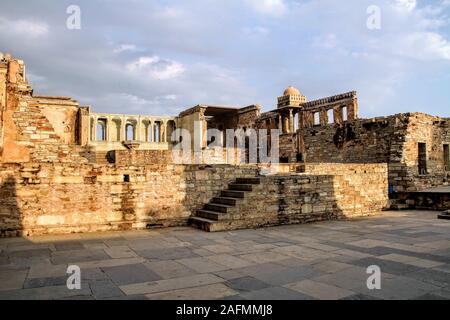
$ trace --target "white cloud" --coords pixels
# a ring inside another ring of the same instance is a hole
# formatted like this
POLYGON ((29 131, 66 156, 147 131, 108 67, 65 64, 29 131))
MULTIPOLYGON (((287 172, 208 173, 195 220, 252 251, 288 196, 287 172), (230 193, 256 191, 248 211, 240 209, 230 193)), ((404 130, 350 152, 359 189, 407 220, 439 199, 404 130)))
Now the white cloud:
POLYGON ((50 29, 46 23, 27 20, 23 19, 15 20, 9 20, 4 18, 0 18, 0 29, 10 30, 9 31, 23 36, 27 36, 36 37, 46 35, 50 29))
POLYGON ((431 32, 416 32, 407 35, 404 37, 398 49, 399 53, 406 56, 420 60, 430 61, 433 60, 450 60, 450 42, 441 35, 437 33, 431 32))
POLYGON ((108 112, 123 113, 123 112, 130 113, 152 113, 154 109, 158 108, 162 108, 167 105, 168 102, 173 104, 177 97, 177 96, 172 94, 160 96, 156 96, 149 98, 145 98, 134 94, 128 93, 120 92, 118 93, 111 93, 98 98, 98 101, 113 108, 108 112))
POLYGON ((281 16, 285 14, 287 10, 287 6, 284 1, 285 0, 247 0, 247 3, 256 11, 263 14, 275 16, 281 16))
POLYGON ((269 29, 264 27, 258 26, 254 27, 244 27, 243 29, 244 33, 248 36, 265 36, 269 34, 269 29))
POLYGON ((175 61, 169 60, 164 60, 157 56, 144 56, 130 63, 125 67, 131 72, 142 72, 149 75, 154 79, 165 80, 176 78, 181 75, 185 71, 185 67, 180 63, 175 61))
POLYGON ((314 47, 326 49, 331 49, 336 48, 338 44, 338 40, 336 34, 332 33, 330 33, 325 35, 317 37, 314 39, 312 44, 314 47))
POLYGON ((165 95, 163 98, 167 100, 175 100, 177 99, 177 95, 173 94, 168 94, 170 95, 165 95))
POLYGON ((131 44, 120 44, 120 45, 116 47, 113 51, 115 53, 121 53, 127 51, 135 51, 137 47, 135 45, 131 44))
POLYGON ((412 11, 416 8, 417 4, 417 1, 415 0, 394 0, 394 4, 398 9, 403 10, 407 10, 405 11, 410 12, 412 11))

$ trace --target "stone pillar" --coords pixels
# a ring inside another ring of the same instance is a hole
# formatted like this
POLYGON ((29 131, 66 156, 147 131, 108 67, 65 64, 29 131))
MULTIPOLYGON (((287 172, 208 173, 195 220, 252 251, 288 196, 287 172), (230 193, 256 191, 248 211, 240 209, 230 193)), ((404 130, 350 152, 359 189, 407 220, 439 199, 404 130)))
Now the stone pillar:
POLYGON ((343 118, 342 107, 338 106, 340 107, 335 107, 333 113, 334 111, 334 122, 337 124, 342 124, 343 122, 343 118))
POLYGON ((351 101, 353 102, 348 103, 347 108, 348 115, 347 119, 350 120, 354 120, 358 118, 358 108, 357 99, 355 98, 351 101))
POLYGON ((303 116, 303 112, 299 112, 298 121, 298 128, 301 129, 303 128, 304 124, 303 116))
POLYGON ((162 137, 161 142, 167 142, 167 120, 164 120, 162 125, 162 129, 161 131, 162 133, 162 137))
POLYGON ((142 120, 140 116, 139 115, 137 122, 138 120, 136 127, 137 132, 136 135, 135 140, 140 141, 142 141, 142 120))
POLYGON ((326 109, 322 109, 319 114, 320 118, 320 124, 323 125, 327 125, 328 123, 328 115, 326 109))
POLYGON ((283 131, 283 122, 282 115, 280 114, 278 114, 278 128, 282 133, 283 131))
POLYGON ((125 141, 126 139, 126 119, 123 115, 121 118, 120 131, 120 141, 125 141))
POLYGON ((110 129, 112 128, 111 124, 112 120, 110 116, 109 115, 106 119, 106 129, 105 127, 106 133, 106 141, 108 142, 112 141, 111 134, 112 130, 110 129))
POLYGON ((151 119, 149 120, 148 129, 148 133, 149 131, 148 138, 148 142, 153 142, 154 138, 152 137, 154 137, 153 124, 153 120, 151 119))
POLYGON ((284 129, 283 133, 289 133, 290 131, 290 123, 289 119, 285 114, 283 117, 283 122, 284 126, 283 124, 284 129))
POLYGON ((293 111, 291 108, 289 111, 289 132, 292 133, 294 132, 294 120, 293 111))
POLYGON ((90 120, 89 111, 88 107, 81 107, 79 110, 78 114, 79 122, 79 129, 78 127, 79 132, 78 143, 82 146, 89 144, 91 135, 91 125, 90 120))
POLYGON ((97 124, 98 118, 99 117, 95 116, 93 118, 93 129, 92 127, 93 132, 92 139, 93 141, 97 141, 97 124))

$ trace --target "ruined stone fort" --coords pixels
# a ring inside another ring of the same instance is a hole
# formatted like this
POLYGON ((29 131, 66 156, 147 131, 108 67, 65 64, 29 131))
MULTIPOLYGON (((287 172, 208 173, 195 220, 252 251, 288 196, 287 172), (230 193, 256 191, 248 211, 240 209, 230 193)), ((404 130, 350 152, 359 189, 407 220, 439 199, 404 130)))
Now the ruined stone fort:
POLYGON ((7 55, 0 56, 0 236, 8 236, 135 229, 191 225, 209 231, 215 231, 350 218, 376 214, 385 209, 403 209, 426 208, 440 210, 449 209, 449 193, 429 191, 448 185, 450 172, 450 119, 419 113, 407 113, 368 119, 359 119, 357 93, 350 92, 310 101, 295 88, 289 86, 278 99, 276 107, 263 113, 259 104, 237 108, 223 106, 197 105, 173 116, 134 115, 97 113, 89 106, 83 106, 70 97, 35 95, 26 77, 24 62, 7 55), (224 153, 237 152, 239 148, 212 147, 207 131, 210 127, 225 133, 226 129, 258 130, 277 129, 281 131, 279 138, 279 163, 228 161, 224 153), (181 141, 171 139, 175 129, 189 130, 201 146, 199 159, 208 154, 213 161, 192 164, 174 162, 172 149, 181 141), (200 133, 194 130, 195 122, 202 123, 200 133))

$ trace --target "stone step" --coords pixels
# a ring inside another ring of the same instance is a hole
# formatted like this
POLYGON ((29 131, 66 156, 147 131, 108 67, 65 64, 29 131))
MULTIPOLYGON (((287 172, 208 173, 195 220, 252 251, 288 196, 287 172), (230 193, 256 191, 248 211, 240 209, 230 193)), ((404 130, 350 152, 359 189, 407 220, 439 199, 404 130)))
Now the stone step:
POLYGON ((236 181, 237 184, 260 184, 260 178, 256 177, 254 178, 237 178, 236 181))
POLYGON ((214 226, 214 221, 209 219, 198 217, 192 217, 189 219, 189 223, 190 225, 202 230, 209 232, 211 231, 213 224, 214 226))
POLYGON ((246 191, 252 191, 252 185, 250 184, 243 184, 233 183, 228 185, 229 190, 246 191))
POLYGON ((215 221, 223 220, 229 218, 229 215, 225 213, 221 212, 213 211, 205 209, 200 209, 196 211, 196 216, 199 217, 215 221))
POLYGON ((441 219, 450 220, 450 210, 446 210, 448 211, 445 211, 441 213, 438 215, 438 219, 441 219))
POLYGON ((222 190, 220 196, 221 194, 221 197, 239 198, 241 199, 245 197, 245 193, 244 191, 230 190, 222 190))
POLYGON ((230 197, 214 197, 212 201, 212 203, 224 204, 226 205, 235 206, 238 200, 239 200, 238 198, 230 197))
POLYGON ((218 212, 225 213, 230 212, 231 209, 235 207, 233 206, 223 204, 215 203, 208 203, 204 205, 204 209, 206 210, 218 212))

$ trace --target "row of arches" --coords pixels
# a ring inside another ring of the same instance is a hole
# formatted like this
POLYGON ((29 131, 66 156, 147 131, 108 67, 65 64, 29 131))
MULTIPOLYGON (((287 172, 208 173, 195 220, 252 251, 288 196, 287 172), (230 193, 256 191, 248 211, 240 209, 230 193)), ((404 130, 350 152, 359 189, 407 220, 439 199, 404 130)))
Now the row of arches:
POLYGON ((159 143, 169 141, 172 133, 176 128, 175 121, 173 120, 148 120, 128 119, 97 117, 92 117, 90 124, 90 141, 97 141, 111 142, 130 141, 153 142, 159 143))
MULTIPOLYGON (((324 124, 331 124, 336 123, 335 118, 335 112, 337 112, 333 109, 329 109, 326 113, 326 118, 323 120, 324 124)), ((320 112, 317 112, 313 113, 313 125, 321 125, 321 114, 320 112)), ((341 111, 342 117, 341 121, 347 121, 348 119, 348 112, 347 107, 342 107, 340 113, 341 111)))

